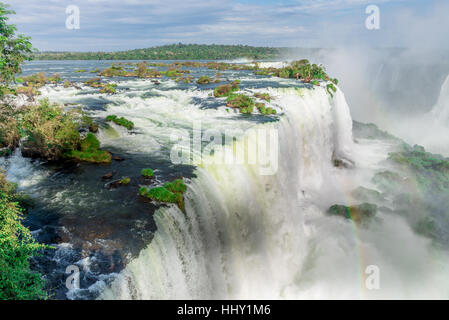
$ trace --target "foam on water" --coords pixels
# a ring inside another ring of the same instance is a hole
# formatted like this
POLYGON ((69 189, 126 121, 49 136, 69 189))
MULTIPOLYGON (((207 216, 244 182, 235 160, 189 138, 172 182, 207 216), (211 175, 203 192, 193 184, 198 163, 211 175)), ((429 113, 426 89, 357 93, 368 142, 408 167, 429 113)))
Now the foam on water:
POLYGON ((350 191, 362 184, 369 185, 368 180, 382 165, 392 147, 388 143, 377 141, 361 141, 354 145, 351 130, 352 124, 348 106, 340 89, 331 100, 323 87, 314 89, 268 89, 285 112, 279 123, 259 125, 278 129, 280 145, 279 170, 273 175, 260 175, 259 166, 244 164, 214 164, 204 160, 196 172, 197 177, 190 182, 186 197, 186 215, 174 207, 159 209, 155 216, 157 230, 152 241, 103 292, 101 297, 108 299, 217 299, 340 298, 393 298, 446 297, 447 275, 442 269, 448 260, 446 256, 433 250, 429 240, 416 236, 404 220, 380 211, 378 220, 368 229, 357 228, 345 219, 325 216, 324 211, 333 203, 349 203, 350 191), (382 277, 382 290, 365 291, 362 275, 369 264, 379 265, 382 277), (334 155, 347 158, 357 164, 351 169, 338 169, 331 164, 334 155))

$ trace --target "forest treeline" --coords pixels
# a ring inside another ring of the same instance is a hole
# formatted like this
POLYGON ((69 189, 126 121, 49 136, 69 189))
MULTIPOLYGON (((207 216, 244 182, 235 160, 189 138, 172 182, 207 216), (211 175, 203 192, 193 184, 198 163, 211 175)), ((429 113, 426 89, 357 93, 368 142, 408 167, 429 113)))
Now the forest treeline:
POLYGON ((280 55, 284 50, 283 48, 257 47, 242 45, 221 45, 183 44, 179 43, 142 49, 137 49, 125 51, 111 52, 39 52, 35 54, 34 58, 38 60, 221 60, 242 58, 255 59, 267 59, 274 58, 280 55))

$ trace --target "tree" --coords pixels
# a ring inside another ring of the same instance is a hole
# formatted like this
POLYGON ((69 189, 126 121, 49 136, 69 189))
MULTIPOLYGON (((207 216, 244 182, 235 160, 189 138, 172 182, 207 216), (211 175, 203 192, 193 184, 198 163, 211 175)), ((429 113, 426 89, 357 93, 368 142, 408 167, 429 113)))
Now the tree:
POLYGON ((44 282, 40 274, 31 270, 29 262, 30 256, 37 254, 48 246, 39 244, 35 242, 29 230, 22 225, 22 210, 19 206, 20 198, 22 195, 16 192, 16 185, 6 181, 4 174, 0 171, 0 300, 21 299, 45 299, 47 295, 44 289, 44 282))
POLYGON ((27 37, 21 34, 16 35, 17 27, 11 24, 7 24, 8 19, 9 21, 8 15, 16 13, 8 9, 9 5, 0 2, 0 97, 4 95, 9 89, 10 84, 15 81, 15 75, 21 72, 21 64, 27 60, 31 60, 33 51, 32 45, 30 41, 30 37, 27 37))

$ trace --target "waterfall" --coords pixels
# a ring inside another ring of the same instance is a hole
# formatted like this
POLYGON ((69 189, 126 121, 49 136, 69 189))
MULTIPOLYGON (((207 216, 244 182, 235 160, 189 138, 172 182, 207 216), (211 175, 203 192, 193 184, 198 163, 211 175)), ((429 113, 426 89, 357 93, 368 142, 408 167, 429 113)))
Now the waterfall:
POLYGON ((104 299, 140 299, 261 298, 282 298, 287 288, 294 283, 304 265, 307 254, 305 235, 307 231, 304 218, 307 212, 314 214, 320 211, 309 201, 313 194, 331 185, 332 154, 348 157, 351 151, 352 139, 352 120, 343 94, 339 89, 332 100, 323 88, 312 89, 284 89, 271 89, 270 93, 284 109, 285 114, 277 124, 265 124, 260 126, 273 126, 279 131, 279 167, 276 174, 263 176, 259 174, 257 165, 203 164, 196 171, 197 177, 191 181, 186 197, 186 215, 174 207, 159 209, 155 216, 157 231, 150 245, 140 253, 102 294, 104 299))
POLYGON ((435 119, 436 119, 441 123, 445 125, 449 124, 449 75, 448 75, 443 84, 441 88, 439 97, 437 102, 433 108, 432 107, 431 113, 435 119))

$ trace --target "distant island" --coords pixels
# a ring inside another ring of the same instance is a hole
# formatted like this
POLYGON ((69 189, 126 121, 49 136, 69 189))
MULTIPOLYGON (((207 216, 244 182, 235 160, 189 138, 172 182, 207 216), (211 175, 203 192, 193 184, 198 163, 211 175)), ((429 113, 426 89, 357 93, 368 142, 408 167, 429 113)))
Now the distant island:
POLYGON ((183 44, 179 43, 148 48, 113 52, 39 52, 34 55, 34 59, 39 60, 221 60, 243 58, 263 60, 261 59, 270 59, 278 57, 286 48, 255 47, 244 45, 223 45, 183 44))

